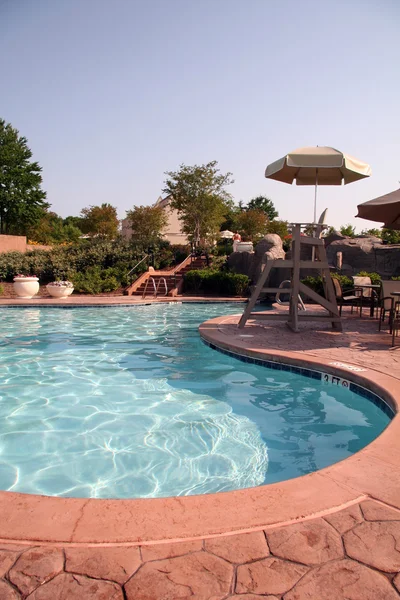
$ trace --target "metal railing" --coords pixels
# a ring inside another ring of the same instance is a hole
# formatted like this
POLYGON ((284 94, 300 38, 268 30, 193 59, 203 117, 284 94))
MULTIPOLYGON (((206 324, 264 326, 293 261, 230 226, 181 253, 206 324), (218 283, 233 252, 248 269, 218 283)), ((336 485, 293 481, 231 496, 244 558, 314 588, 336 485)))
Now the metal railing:
POLYGON ((157 297, 159 289, 161 282, 164 282, 165 288, 165 294, 163 295, 167 296, 168 294, 168 288, 167 283, 165 277, 161 277, 158 282, 156 290, 155 297, 157 297))
MULTIPOLYGON (((290 305, 290 301, 284 301, 280 299, 281 294, 285 294, 289 295, 291 292, 291 287, 288 290, 288 286, 285 287, 285 284, 289 283, 290 285, 291 286, 291 280, 283 280, 279 286, 279 287, 282 291, 277 292, 275 298, 275 302, 276 302, 281 305, 290 305)), ((299 293, 298 297, 298 301, 299 309, 303 311, 307 310, 299 293)))
POLYGON ((147 288, 150 281, 153 283, 154 295, 155 298, 156 296, 157 290, 154 278, 153 277, 149 277, 146 282, 144 290, 142 295, 142 299, 144 299, 146 295, 147 288))
POLYGON ((153 277, 149 277, 146 282, 142 297, 143 300, 146 296, 147 289, 149 282, 152 282, 153 288, 153 294, 154 298, 157 298, 159 291, 160 285, 163 281, 165 288, 165 294, 163 295, 167 296, 168 294, 168 288, 167 284, 166 279, 165 277, 161 277, 158 281, 157 286, 153 277))
POLYGON ((146 254, 132 269, 128 272, 127 276, 128 278, 140 264, 147 259, 150 255, 148 254, 146 254))

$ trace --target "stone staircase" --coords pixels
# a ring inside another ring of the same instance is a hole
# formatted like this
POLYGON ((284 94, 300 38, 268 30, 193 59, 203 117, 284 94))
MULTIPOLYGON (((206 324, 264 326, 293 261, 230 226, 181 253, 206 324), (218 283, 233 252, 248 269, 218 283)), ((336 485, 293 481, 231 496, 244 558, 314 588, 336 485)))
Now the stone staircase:
POLYGON ((206 265, 206 260, 205 256, 193 258, 189 256, 179 265, 173 269, 168 271, 147 271, 125 290, 125 295, 142 296, 146 292, 145 297, 154 297, 155 293, 153 283, 150 279, 151 277, 154 281, 155 286, 158 290, 157 297, 176 295, 180 293, 182 286, 184 274, 191 270, 203 269, 206 265), (167 294, 166 291, 165 282, 167 287, 167 294))

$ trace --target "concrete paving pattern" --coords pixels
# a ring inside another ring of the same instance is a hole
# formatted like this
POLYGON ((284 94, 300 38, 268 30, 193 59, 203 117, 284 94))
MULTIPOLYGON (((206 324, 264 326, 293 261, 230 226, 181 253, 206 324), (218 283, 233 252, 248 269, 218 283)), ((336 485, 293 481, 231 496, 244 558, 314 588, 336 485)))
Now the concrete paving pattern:
POLYGON ((268 599, 297 600, 393 600, 400 597, 400 510, 369 499, 322 517, 252 532, 189 541, 133 546, 28 546, 20 544, 0 544, 0 600, 172 600, 180 598, 198 600, 223 600, 233 598, 244 600, 268 599))

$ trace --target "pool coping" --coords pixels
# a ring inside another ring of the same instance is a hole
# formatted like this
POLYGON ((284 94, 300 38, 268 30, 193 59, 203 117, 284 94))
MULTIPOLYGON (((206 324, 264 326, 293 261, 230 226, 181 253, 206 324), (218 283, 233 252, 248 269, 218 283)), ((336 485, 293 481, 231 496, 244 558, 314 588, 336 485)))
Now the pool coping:
POLYGON ((355 383, 382 397, 397 414, 380 436, 359 452, 340 462, 302 477, 259 487, 215 494, 166 498, 119 500, 59 498, 0 491, 0 539, 10 542, 78 546, 104 546, 164 543, 242 533, 274 527, 331 513, 369 497, 400 508, 400 496, 397 483, 400 479, 400 452, 398 446, 400 431, 400 381, 392 376, 370 369, 353 371, 354 365, 347 363, 342 365, 306 354, 299 355, 294 352, 252 348, 247 340, 230 340, 218 327, 226 317, 218 317, 202 324, 199 329, 202 339, 218 348, 253 358, 305 368, 335 375, 355 383))

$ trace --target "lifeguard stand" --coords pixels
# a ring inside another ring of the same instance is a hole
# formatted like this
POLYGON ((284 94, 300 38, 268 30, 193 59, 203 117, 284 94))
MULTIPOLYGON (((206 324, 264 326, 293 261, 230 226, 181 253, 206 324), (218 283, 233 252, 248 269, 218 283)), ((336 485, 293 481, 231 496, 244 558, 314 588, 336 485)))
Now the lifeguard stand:
POLYGON ((268 261, 261 274, 245 310, 239 322, 238 327, 243 328, 249 318, 260 320, 287 320, 287 326, 295 332, 299 332, 299 321, 330 321, 333 329, 341 331, 342 325, 337 304, 335 292, 327 259, 324 242, 320 237, 321 232, 324 226, 320 224, 296 223, 291 225, 292 231, 292 259, 275 259, 268 261), (289 307, 288 312, 273 313, 269 312, 252 312, 255 305, 261 293, 269 293, 274 294, 283 292, 282 288, 272 288, 265 285, 273 268, 282 269, 291 269, 291 288, 284 288, 284 292, 290 294, 289 307), (305 269, 318 271, 322 278, 325 297, 323 297, 300 281, 300 269, 305 269), (299 296, 300 292, 325 309, 325 313, 312 313, 306 310, 299 313, 299 296), (300 260, 302 246, 309 246, 312 250, 311 260, 300 260), (314 227, 314 237, 301 235, 302 228, 314 227))

